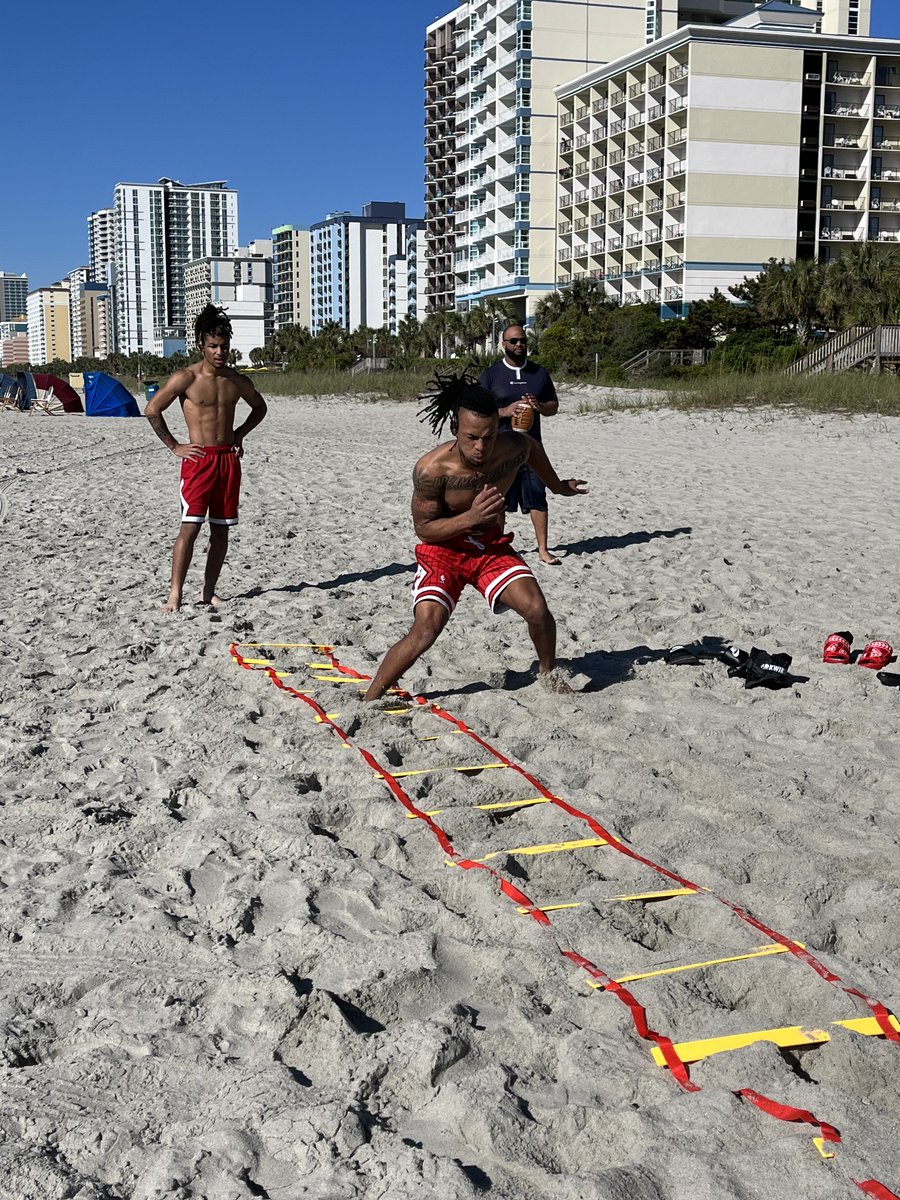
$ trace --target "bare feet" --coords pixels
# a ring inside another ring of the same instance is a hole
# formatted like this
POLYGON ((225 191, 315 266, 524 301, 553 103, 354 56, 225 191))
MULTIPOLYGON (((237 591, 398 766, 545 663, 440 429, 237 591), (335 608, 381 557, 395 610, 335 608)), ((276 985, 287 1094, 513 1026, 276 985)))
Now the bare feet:
POLYGON ((559 667, 554 667, 552 670, 538 673, 538 679, 544 688, 555 694, 571 694, 573 690, 565 671, 559 667))
POLYGON ((548 551, 539 551, 540 561, 548 565, 561 565, 561 559, 548 551))
POLYGON ((182 601, 181 593, 174 590, 170 592, 166 605, 162 606, 162 611, 169 613, 179 611, 182 601))
POLYGON ((210 605, 215 607, 221 605, 221 598, 214 592, 209 596, 205 587, 198 595, 196 602, 199 604, 210 605))

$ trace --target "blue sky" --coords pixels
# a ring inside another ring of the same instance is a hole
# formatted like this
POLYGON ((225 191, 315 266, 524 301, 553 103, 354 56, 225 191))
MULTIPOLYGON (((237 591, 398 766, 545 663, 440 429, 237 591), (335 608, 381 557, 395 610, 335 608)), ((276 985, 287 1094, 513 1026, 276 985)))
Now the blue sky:
MULTIPOLYGON (((221 0, 207 8, 159 0, 153 5, 94 0, 91 5, 14 3, 4 17, 4 42, 11 63, 22 50, 25 66, 15 88, 10 75, 4 129, 5 186, 0 194, 0 270, 28 274, 31 288, 46 285, 87 260, 87 215, 110 204, 117 181, 151 182, 164 175, 188 182, 222 178, 239 190, 239 231, 242 244, 280 224, 308 224, 337 209, 357 212, 367 200, 401 200, 416 217, 423 212, 422 44, 425 26, 454 6, 437 0, 331 0, 272 0, 260 5, 221 0)), ((873 0, 872 35, 900 38, 900 9, 895 0, 873 0)))

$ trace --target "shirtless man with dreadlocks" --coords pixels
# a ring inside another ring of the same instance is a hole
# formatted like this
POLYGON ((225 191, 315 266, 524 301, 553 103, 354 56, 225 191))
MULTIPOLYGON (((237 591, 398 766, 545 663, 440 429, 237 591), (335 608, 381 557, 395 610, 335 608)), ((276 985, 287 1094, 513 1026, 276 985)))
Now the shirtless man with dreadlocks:
POLYGON ((512 534, 504 534, 505 495, 522 464, 527 462, 552 492, 563 497, 587 494, 583 479, 560 480, 539 441, 511 430, 499 432, 497 406, 492 396, 466 374, 437 376, 429 401, 419 414, 438 434, 449 417, 453 441, 443 443, 420 458, 413 471, 412 517, 421 544, 416 547, 417 571, 413 591, 414 621, 408 633, 389 650, 364 697, 369 701, 380 699, 434 642, 445 627, 466 583, 478 588, 494 612, 512 609, 525 620, 538 657, 539 673, 554 690, 569 691, 567 683, 554 671, 556 658, 556 624, 532 570, 511 550, 512 534))

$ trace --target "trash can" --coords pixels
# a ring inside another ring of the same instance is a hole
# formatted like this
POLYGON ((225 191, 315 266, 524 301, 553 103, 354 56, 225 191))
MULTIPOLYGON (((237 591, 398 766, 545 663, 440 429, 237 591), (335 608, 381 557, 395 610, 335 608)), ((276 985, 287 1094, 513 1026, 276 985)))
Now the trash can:
POLYGON ((144 387, 145 398, 148 402, 154 395, 158 391, 159 385, 157 381, 144 381, 144 387))

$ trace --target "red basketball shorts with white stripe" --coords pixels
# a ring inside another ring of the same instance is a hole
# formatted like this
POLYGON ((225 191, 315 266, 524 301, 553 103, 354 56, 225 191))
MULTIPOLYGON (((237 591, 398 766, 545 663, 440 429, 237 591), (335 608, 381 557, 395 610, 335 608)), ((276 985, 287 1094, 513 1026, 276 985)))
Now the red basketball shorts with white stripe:
POLYGON ((534 578, 533 573, 520 557, 510 549, 513 533, 492 535, 481 531, 437 544, 421 543, 415 549, 418 568, 413 588, 413 606, 425 600, 437 602, 452 613, 465 586, 472 585, 484 596, 493 612, 500 612, 505 608, 500 599, 505 588, 517 578, 534 578))
POLYGON ((182 459, 180 488, 182 507, 182 522, 200 524, 208 516, 210 524, 237 525, 241 475, 241 463, 233 445, 203 446, 203 456, 196 459, 182 459))

